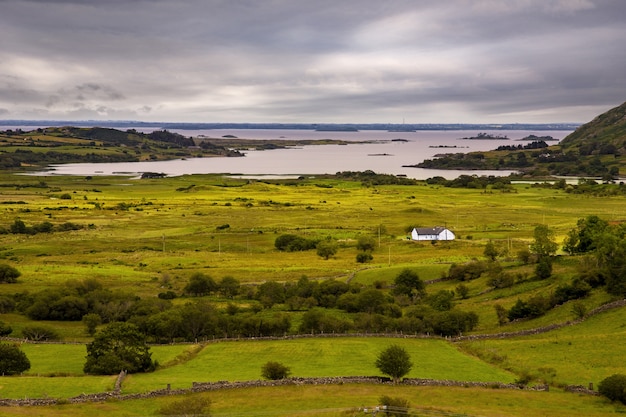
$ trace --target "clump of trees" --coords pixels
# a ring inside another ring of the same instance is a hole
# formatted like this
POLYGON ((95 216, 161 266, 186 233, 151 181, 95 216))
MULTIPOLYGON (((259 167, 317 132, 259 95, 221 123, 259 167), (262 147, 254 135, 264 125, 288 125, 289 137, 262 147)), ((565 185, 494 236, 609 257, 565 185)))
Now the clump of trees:
POLYGON ((70 222, 66 222, 61 224, 55 225, 52 223, 47 221, 29 226, 25 224, 21 219, 17 219, 8 228, 0 225, 0 234, 18 234, 35 235, 41 233, 46 233, 61 232, 84 229, 84 226, 70 222))

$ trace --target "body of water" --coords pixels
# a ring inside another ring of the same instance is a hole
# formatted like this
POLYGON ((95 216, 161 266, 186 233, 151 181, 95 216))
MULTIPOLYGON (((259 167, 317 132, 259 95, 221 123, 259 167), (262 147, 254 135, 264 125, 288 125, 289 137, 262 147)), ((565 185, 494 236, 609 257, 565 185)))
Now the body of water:
MULTIPOLYGON (((485 132, 493 135, 506 136, 509 140, 465 140, 460 138, 476 136, 478 131, 432 131, 398 132, 376 131, 342 132, 261 129, 185 130, 171 130, 186 136, 218 138, 229 135, 247 139, 334 139, 354 142, 367 141, 372 143, 341 145, 315 145, 273 150, 258 151, 254 150, 245 151, 246 157, 214 157, 161 161, 122 163, 85 163, 56 165, 38 175, 139 175, 144 172, 164 173, 171 176, 214 173, 253 177, 289 177, 303 175, 332 174, 342 171, 361 171, 370 170, 382 174, 405 175, 410 178, 423 179, 437 176, 453 179, 462 174, 491 175, 508 175, 511 171, 477 171, 435 170, 405 167, 433 158, 436 154, 493 150, 499 146, 525 144, 530 141, 518 141, 528 135, 549 136, 561 140, 572 131, 530 131, 518 130, 504 131, 500 130, 485 132)), ((149 132, 159 127, 136 129, 149 132)))

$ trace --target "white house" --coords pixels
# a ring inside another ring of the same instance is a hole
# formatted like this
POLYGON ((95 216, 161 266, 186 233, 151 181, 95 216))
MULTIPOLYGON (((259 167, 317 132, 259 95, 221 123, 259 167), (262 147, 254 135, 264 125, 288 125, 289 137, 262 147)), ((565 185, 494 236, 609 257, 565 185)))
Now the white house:
POLYGON ((442 240, 446 241, 455 239, 454 233, 448 229, 443 227, 435 227, 431 228, 414 228, 411 233, 411 239, 418 241, 427 241, 442 240))

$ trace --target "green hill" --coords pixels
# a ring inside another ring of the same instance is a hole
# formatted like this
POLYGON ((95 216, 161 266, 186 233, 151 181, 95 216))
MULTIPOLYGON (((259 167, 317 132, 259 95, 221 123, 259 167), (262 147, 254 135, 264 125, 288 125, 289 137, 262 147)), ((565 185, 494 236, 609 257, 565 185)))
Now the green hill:
POLYGON ((581 126, 562 140, 561 145, 564 150, 570 150, 577 149, 581 155, 602 154, 624 154, 626 150, 626 102, 598 116, 591 121, 581 126))

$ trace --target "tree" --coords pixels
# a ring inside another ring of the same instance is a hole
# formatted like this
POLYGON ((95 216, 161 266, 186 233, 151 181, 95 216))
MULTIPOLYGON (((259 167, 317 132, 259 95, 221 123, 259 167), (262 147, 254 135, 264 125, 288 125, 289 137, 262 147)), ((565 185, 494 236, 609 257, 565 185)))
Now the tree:
POLYGON ((583 219, 579 219, 575 229, 570 230, 567 237, 564 241, 563 249, 569 254, 582 253, 588 252, 594 250, 601 235, 609 226, 608 222, 595 215, 591 215, 583 219))
POLYGON ((21 274, 17 269, 9 265, 5 264, 0 264, 0 283, 13 283, 17 282, 17 279, 21 274))
POLYGON ((554 232, 549 229, 547 225, 537 225, 534 230, 534 240, 530 247, 531 252, 539 256, 539 258, 551 256, 555 254, 558 247, 557 243, 554 240, 554 232))
POLYGON ((357 249, 361 251, 368 252, 374 251, 376 247, 376 241, 373 237, 369 236, 360 236, 357 241, 357 249))
POLYGON ((413 364, 407 351, 403 348, 397 345, 392 345, 380 353, 375 363, 376 366, 383 374, 388 375, 396 382, 397 382, 412 369, 413 364))
POLYGON ((18 345, 14 344, 6 344, 2 343, 0 346, 0 375, 12 375, 19 374, 31 368, 30 362, 25 353, 21 351, 18 345))
POLYGON ((498 248, 496 246, 491 240, 489 240, 485 247, 485 248, 483 252, 484 256, 488 258, 491 261, 495 261, 499 254, 498 248))
POLYGON ((219 283, 219 291, 224 297, 232 299, 239 294, 240 286, 240 282, 236 278, 229 276, 224 276, 219 283))
POLYGON ((412 299, 420 298, 425 295, 425 285, 416 272, 409 269, 403 269, 394 281, 395 287, 392 292, 396 295, 406 295, 412 299))
POLYGON ((209 294, 217 290, 218 286, 216 282, 211 277, 199 272, 193 274, 184 289, 184 293, 199 296, 209 294))
POLYGON ((125 370, 131 373, 153 371, 158 364, 151 359, 150 347, 146 344, 145 337, 134 324, 121 322, 110 323, 107 328, 97 334, 92 342, 87 345, 87 360, 84 366, 84 373, 106 375, 115 374, 125 370))
POLYGON ((599 393, 613 401, 619 401, 626 404, 626 375, 620 374, 615 374, 606 378, 599 383, 598 388, 599 393))
POLYGON ((325 240, 318 243, 316 247, 317 255, 327 260, 331 257, 335 255, 338 251, 337 246, 333 241, 325 240))
POLYGON ((82 323, 86 326, 86 331, 89 336, 93 336, 96 332, 97 326, 102 324, 102 319, 99 314, 95 313, 88 313, 82 317, 82 323))
POLYGON ((270 361, 262 365, 261 373, 263 378, 270 380, 277 380, 284 379, 288 377, 290 373, 290 368, 278 362, 270 361))

